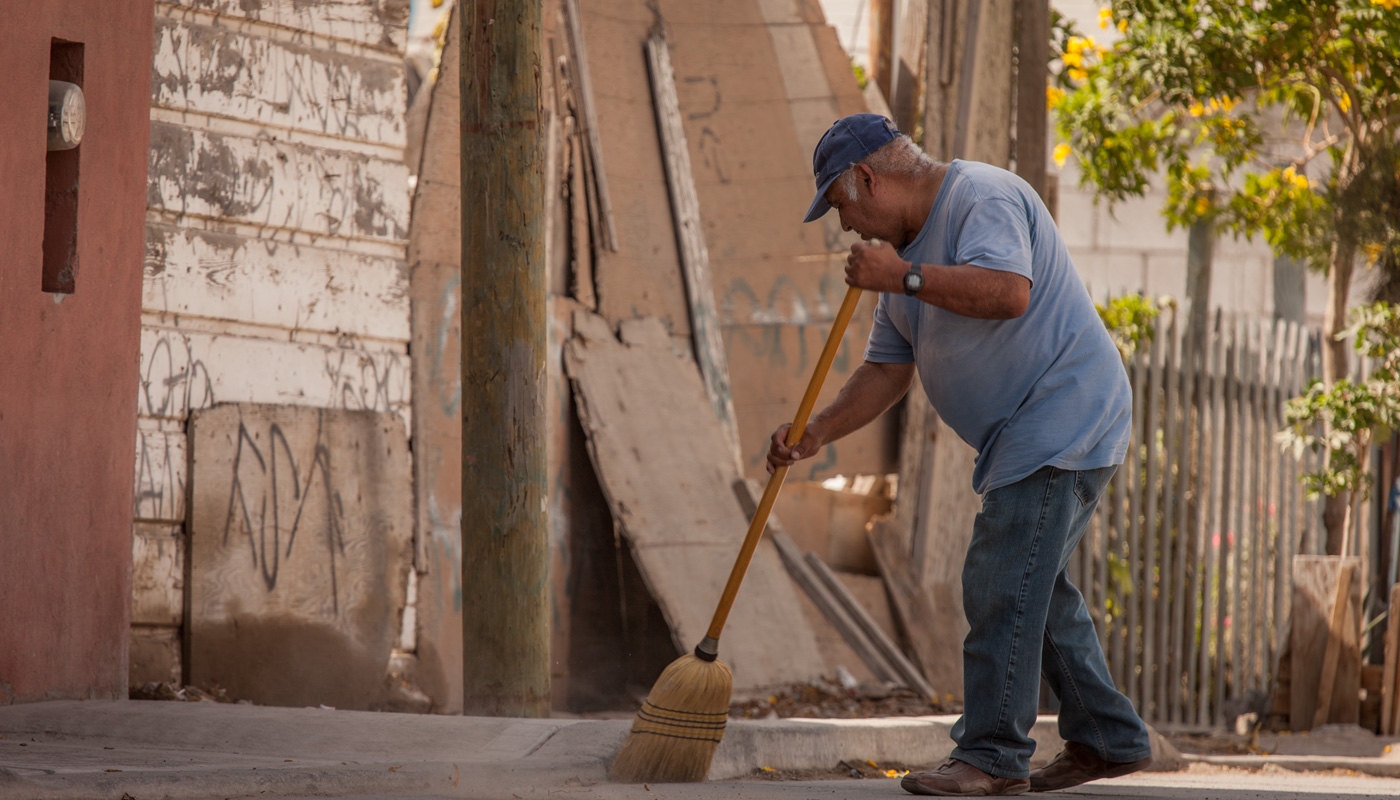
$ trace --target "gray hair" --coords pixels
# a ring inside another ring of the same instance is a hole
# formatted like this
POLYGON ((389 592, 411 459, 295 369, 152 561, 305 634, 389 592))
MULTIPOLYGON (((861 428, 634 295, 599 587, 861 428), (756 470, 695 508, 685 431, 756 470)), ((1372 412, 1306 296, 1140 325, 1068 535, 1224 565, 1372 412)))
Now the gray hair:
MULTIPOLYGON (((861 161, 874 172, 880 174, 889 174, 912 178, 930 173, 937 165, 934 160, 914 144, 909 136, 901 134, 861 161)), ((835 182, 848 201, 855 201, 858 196, 853 166, 844 171, 835 182)))

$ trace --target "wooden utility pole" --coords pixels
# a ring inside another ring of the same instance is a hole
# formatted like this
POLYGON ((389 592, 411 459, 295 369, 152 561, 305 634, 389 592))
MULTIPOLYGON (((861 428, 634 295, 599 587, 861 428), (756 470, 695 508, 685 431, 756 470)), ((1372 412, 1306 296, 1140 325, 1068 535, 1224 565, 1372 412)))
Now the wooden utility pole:
POLYGON ((550 713, 547 501, 544 403, 546 379, 546 266, 544 260, 544 129, 540 105, 542 0, 462 0, 461 27, 462 395, 462 573, 464 652, 464 714, 547 718, 550 713))
POLYGON ((1048 203, 1046 154, 1048 134, 1048 118, 1045 98, 1048 72, 1050 25, 1048 0, 1019 0, 1017 7, 1018 36, 1017 49, 1016 172, 1034 188, 1044 202, 1048 203))
POLYGON ((875 81, 887 103, 891 97, 893 66, 895 0, 870 0, 870 34, 869 47, 870 73, 867 79, 875 81))

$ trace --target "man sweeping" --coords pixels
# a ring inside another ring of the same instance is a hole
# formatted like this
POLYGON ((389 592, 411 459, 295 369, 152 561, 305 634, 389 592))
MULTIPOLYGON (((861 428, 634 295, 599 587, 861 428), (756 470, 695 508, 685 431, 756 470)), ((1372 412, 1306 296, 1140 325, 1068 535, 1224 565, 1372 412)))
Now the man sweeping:
POLYGON ((1131 391, 1124 368, 1046 208, 1030 186, 1011 172, 973 161, 934 162, 881 115, 857 114, 836 121, 819 142, 813 157, 817 191, 805 221, 812 222, 834 207, 844 228, 868 241, 853 245, 845 267, 847 284, 880 293, 864 359, 831 404, 812 417, 800 442, 785 447, 786 425, 773 434, 768 468, 795 463, 879 417, 906 393, 916 374, 939 416, 978 453, 971 479, 984 504, 976 518, 962 574, 963 600, 970 629, 963 643, 965 712, 951 732, 957 746, 944 764, 932 772, 908 774, 901 786, 913 794, 944 796, 1010 795, 1058 789, 1141 770, 1151 762, 1149 733, 1127 698, 1115 689, 1083 598, 1067 577, 1066 566, 1127 446, 1131 421, 1131 391), (1046 768, 1029 770, 1041 674, 1061 701, 1058 726, 1066 748, 1046 768))

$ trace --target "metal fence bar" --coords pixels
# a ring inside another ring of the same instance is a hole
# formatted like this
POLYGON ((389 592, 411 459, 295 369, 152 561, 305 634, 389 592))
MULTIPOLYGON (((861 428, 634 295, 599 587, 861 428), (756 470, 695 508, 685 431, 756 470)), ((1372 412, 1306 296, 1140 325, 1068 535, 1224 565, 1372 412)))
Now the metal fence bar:
POLYGON ((1155 334, 1126 363, 1134 393, 1132 434, 1124 464, 1115 475, 1069 569, 1089 605, 1114 680, 1150 723, 1207 728, 1231 723, 1225 710, 1244 707, 1239 701, 1272 685, 1290 604, 1292 554, 1314 551, 1320 544, 1318 502, 1305 499, 1298 481, 1302 473, 1316 468, 1317 456, 1309 454, 1301 461, 1279 450, 1275 435, 1283 424, 1283 403, 1300 393, 1307 378, 1317 372, 1318 337, 1301 326, 1276 320, 1258 321, 1213 314, 1212 335, 1197 354, 1185 337, 1186 314, 1169 307, 1160 316, 1155 334))
POLYGON ((1158 512, 1159 485, 1158 480, 1160 451, 1157 433, 1162 423, 1158 416, 1162 374, 1162 336, 1154 334, 1146 358, 1148 375, 1146 397, 1144 405, 1145 423, 1141 428, 1145 454, 1144 511, 1143 538, 1144 564, 1137 605, 1142 613, 1142 634, 1141 638, 1142 664, 1139 707, 1150 717, 1155 717, 1157 705, 1155 688, 1157 684, 1156 641, 1160 587, 1157 574, 1158 552, 1163 539, 1158 512))
POLYGON ((1152 712, 1153 721, 1167 720, 1170 714, 1169 676, 1173 675, 1167 657, 1174 649, 1171 644, 1172 599, 1175 593, 1173 578, 1175 531, 1173 527, 1175 506, 1175 472, 1179 463, 1179 448, 1176 442, 1177 432, 1178 396, 1180 380, 1177 358, 1179 347, 1179 313, 1175 306, 1169 309, 1170 319, 1165 342, 1165 356, 1162 362, 1163 416, 1162 518, 1159 536, 1160 560, 1157 602, 1157 650, 1164 662, 1156 667, 1156 705, 1152 712))
POLYGON ((1210 719, 1212 724, 1219 723, 1227 693, 1227 657, 1233 654, 1234 626, 1239 617, 1234 615, 1238 581, 1238 545, 1234 538, 1239 529, 1233 525, 1240 502, 1239 481, 1241 474, 1238 403, 1240 385, 1238 378, 1241 349, 1238 322, 1232 319, 1228 324, 1228 337, 1224 343, 1226 353, 1225 368, 1221 377, 1223 409, 1221 480, 1222 491, 1218 526, 1213 539, 1218 542, 1219 566, 1216 588, 1216 617, 1213 677, 1213 699, 1210 719))
POLYGON ((1189 556, 1193 553, 1192 519, 1191 514, 1193 506, 1191 502, 1193 455, 1199 448, 1200 437, 1195 434, 1194 424, 1199 417, 1195 400, 1195 378, 1200 355, 1188 336, 1183 343, 1183 356, 1178 374, 1180 421, 1178 460, 1177 525, 1175 531, 1174 595, 1172 599, 1172 677, 1169 722, 1187 722, 1187 696, 1191 682, 1182 668, 1190 663, 1189 630, 1186 624, 1188 608, 1187 599, 1191 594, 1187 568, 1189 556))
POLYGON ((1142 598, 1149 593, 1141 572, 1141 540, 1144 526, 1140 517, 1143 489, 1142 454, 1146 446, 1145 402, 1148 393, 1146 376, 1148 351, 1140 346, 1134 357, 1133 384, 1133 426, 1125 465, 1132 465, 1127 475, 1128 493, 1128 517, 1126 529, 1127 586, 1125 592, 1125 645, 1126 649, 1125 682, 1128 695, 1137 708, 1143 707, 1142 681, 1140 672, 1141 638, 1140 627, 1142 598))

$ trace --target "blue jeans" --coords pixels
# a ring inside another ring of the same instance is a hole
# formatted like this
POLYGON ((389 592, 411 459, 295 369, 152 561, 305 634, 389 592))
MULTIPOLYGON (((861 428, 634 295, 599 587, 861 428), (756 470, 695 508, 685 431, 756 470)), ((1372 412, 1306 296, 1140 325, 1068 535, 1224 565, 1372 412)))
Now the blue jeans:
POLYGON ((1029 733, 1036 720, 1041 674, 1061 702, 1058 723, 1061 738, 1088 746, 1107 761, 1128 762, 1147 757, 1151 753, 1149 733, 1128 699, 1114 688, 1097 634, 1080 592, 1070 581, 1065 569, 1116 466, 1075 472, 1047 466, 1016 483, 988 491, 976 520, 962 575, 963 601, 970 630, 963 644, 965 713, 951 731, 957 746, 951 755, 996 777, 1025 779, 1035 744, 1029 733))

